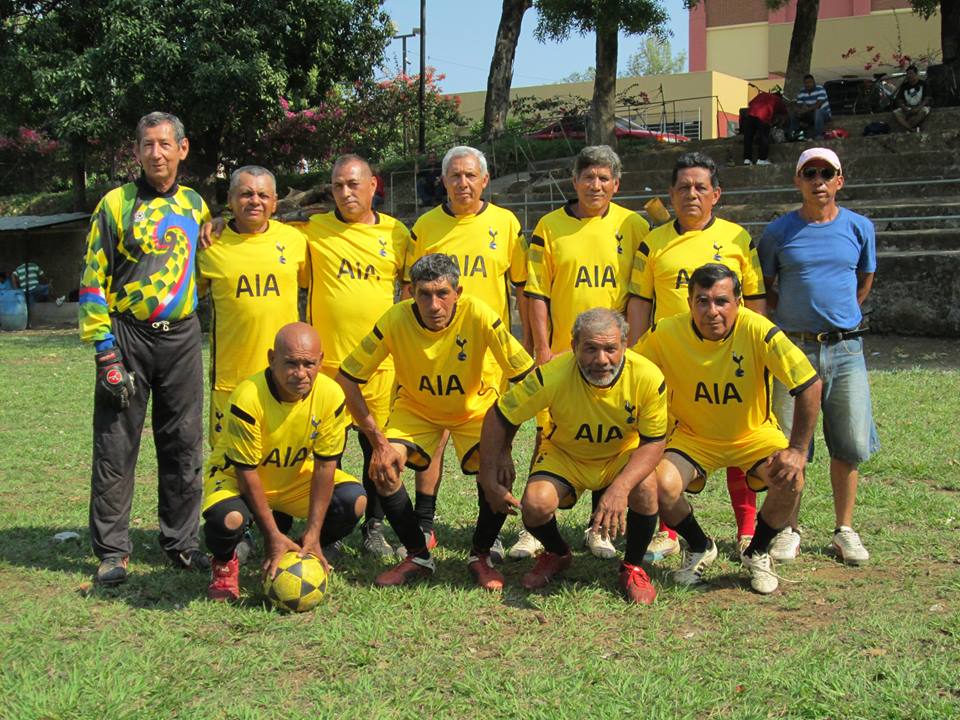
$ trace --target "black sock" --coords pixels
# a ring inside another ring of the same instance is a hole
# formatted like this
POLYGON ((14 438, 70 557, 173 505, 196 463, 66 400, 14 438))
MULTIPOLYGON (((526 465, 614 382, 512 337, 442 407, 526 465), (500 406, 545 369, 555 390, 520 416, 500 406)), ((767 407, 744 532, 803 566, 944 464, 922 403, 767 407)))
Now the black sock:
POLYGON ((559 531, 556 516, 554 516, 546 523, 536 527, 532 527, 524 523, 525 529, 541 542, 547 551, 559 555, 566 555, 570 550, 569 546, 563 539, 559 531))
POLYGON ((394 494, 387 496, 381 495, 380 499, 387 518, 409 555, 416 555, 422 557, 429 557, 423 533, 418 524, 406 488, 402 485, 394 494))
POLYGON ((708 538, 703 531, 694 517, 692 509, 690 514, 679 523, 672 528, 685 539, 691 552, 698 553, 705 552, 708 548, 710 543, 708 538))
POLYGON ((478 483, 477 487, 478 495, 478 516, 472 542, 473 553, 489 553, 490 549, 501 529, 507 517, 507 514, 495 513, 489 505, 481 488, 478 483))
POLYGON ((755 531, 752 541, 744 552, 745 556, 752 556, 757 552, 766 553, 770 543, 780 530, 772 527, 763 519, 762 511, 757 513, 757 519, 755 531))
POLYGON ((414 511, 418 522, 424 533, 428 534, 433 531, 437 496, 416 491, 415 498, 415 506, 414 511))
POLYGON ((625 562, 634 565, 640 565, 658 526, 658 514, 641 514, 628 508, 627 517, 626 545, 624 558, 625 562))
POLYGON ((595 490, 591 492, 591 512, 590 521, 591 523, 604 492, 604 490, 595 490))
POLYGON ((273 510, 272 513, 278 529, 283 535, 288 535, 293 525, 294 518, 290 515, 281 511, 273 510))
POLYGON ((363 459, 362 474, 362 483, 367 496, 367 504, 365 512, 365 522, 375 522, 382 523, 385 517, 381 502, 374 483, 369 476, 369 470, 372 453, 372 446, 366 436, 362 433, 358 432, 358 439, 362 454, 363 459))

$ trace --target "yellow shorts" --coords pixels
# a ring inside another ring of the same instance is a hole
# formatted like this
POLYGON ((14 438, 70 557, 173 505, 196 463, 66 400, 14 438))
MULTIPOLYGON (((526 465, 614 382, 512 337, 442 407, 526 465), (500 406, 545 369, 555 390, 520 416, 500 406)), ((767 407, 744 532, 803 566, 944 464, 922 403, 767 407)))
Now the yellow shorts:
POLYGON ((479 415, 457 424, 446 423, 438 424, 411 411, 402 401, 398 401, 392 409, 384 432, 388 440, 407 447, 407 466, 418 471, 427 469, 433 455, 436 451, 444 430, 449 431, 463 474, 476 475, 479 469, 479 442, 484 415, 479 415))
POLYGON ((219 390, 213 389, 210 394, 210 398, 208 436, 210 447, 213 448, 219 435, 223 429, 226 415, 229 409, 227 406, 232 390, 219 390))
POLYGON ((735 440, 726 440, 722 441, 701 439, 676 428, 667 441, 665 452, 674 452, 683 457, 697 468, 698 475, 687 488, 687 492, 698 493, 704 488, 707 476, 720 468, 737 467, 745 472, 748 487, 757 492, 766 490, 767 485, 751 472, 763 461, 774 453, 787 447, 789 444, 781 429, 775 424, 766 424, 755 430, 751 434, 735 440))
POLYGON ((557 480, 568 486, 572 492, 572 498, 561 502, 561 507, 566 508, 572 507, 583 492, 603 489, 609 486, 626 465, 633 451, 611 457, 605 460, 586 461, 574 458, 547 439, 543 439, 530 471, 530 477, 537 475, 545 475, 557 480))
MULTIPOLYGON (((311 476, 307 475, 303 482, 279 491, 266 490, 265 494, 270 508, 300 518, 306 518, 309 511, 311 476)), ((211 507, 225 500, 242 495, 235 478, 218 473, 213 477, 205 479, 202 512, 206 512, 211 507)), ((359 483, 358 479, 339 469, 335 469, 334 485, 351 482, 359 483)))
MULTIPOLYGON (((395 393, 395 371, 391 369, 375 371, 367 382, 359 385, 360 389, 369 409, 375 420, 378 427, 383 428, 389 415, 395 393)), ((337 367, 324 365, 321 372, 334 380, 338 371, 337 367)))

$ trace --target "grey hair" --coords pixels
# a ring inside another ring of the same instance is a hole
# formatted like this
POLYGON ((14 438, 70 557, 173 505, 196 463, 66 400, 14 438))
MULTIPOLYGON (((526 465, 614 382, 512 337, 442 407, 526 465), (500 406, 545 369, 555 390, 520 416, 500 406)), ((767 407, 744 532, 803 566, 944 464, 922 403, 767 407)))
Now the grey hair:
POLYGON ((449 163, 455 159, 461 157, 472 157, 476 159, 480 166, 481 172, 484 176, 488 174, 488 167, 486 158, 483 152, 475 148, 468 146, 456 146, 447 151, 442 160, 441 167, 441 171, 444 176, 446 175, 449 163))
POLYGON ((578 346, 583 335, 593 335, 615 327, 621 332, 621 345, 626 345, 628 334, 628 325, 622 314, 608 308, 596 307, 580 313, 576 318, 573 325, 572 336, 574 346, 578 346))
POLYGON ((440 253, 432 253, 422 257, 413 264, 410 271, 411 284, 415 285, 422 282, 432 282, 443 279, 447 279, 453 289, 459 286, 460 271, 457 265, 448 255, 440 253))
POLYGON ((366 170, 369 175, 373 176, 373 171, 368 161, 360 155, 353 153, 349 153, 338 156, 335 160, 331 171, 331 175, 336 174, 337 169, 347 164, 354 162, 360 163, 366 170))
POLYGON ((231 174, 228 192, 232 193, 240 183, 240 175, 247 174, 253 177, 258 177, 265 176, 270 178, 274 188, 274 193, 276 193, 276 179, 273 173, 269 170, 261 166, 253 165, 246 165, 234 170, 231 174))
POLYGON ((185 129, 181 120, 175 115, 165 112, 155 111, 143 116, 138 122, 136 129, 136 135, 138 144, 141 142, 145 131, 150 128, 165 124, 170 124, 173 128, 175 140, 179 145, 186 137, 185 129))
POLYGON ((576 179, 586 169, 597 166, 610 168, 611 173, 615 179, 620 179, 622 168, 621 160, 615 151, 608 145, 585 146, 577 156, 574 163, 573 174, 576 179))

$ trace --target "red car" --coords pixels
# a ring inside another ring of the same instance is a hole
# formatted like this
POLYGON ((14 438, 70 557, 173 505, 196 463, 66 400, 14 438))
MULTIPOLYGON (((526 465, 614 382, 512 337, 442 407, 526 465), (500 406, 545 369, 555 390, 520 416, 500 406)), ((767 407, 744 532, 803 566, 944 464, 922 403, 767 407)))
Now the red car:
MULTIPOLYGON (((672 143, 688 142, 690 138, 679 134, 648 129, 631 120, 617 117, 615 121, 615 133, 618 139, 625 138, 651 139, 659 142, 672 143)), ((585 117, 569 117, 553 123, 540 130, 528 135, 528 139, 542 140, 567 139, 583 139, 586 135, 585 127, 586 121, 585 117)))

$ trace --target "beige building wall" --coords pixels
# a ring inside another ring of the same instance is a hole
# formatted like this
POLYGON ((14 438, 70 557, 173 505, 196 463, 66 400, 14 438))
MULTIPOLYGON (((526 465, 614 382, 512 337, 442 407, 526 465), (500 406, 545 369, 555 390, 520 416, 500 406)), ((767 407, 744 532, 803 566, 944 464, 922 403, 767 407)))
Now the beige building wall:
MULTIPOLYGON (((811 69, 819 80, 832 79, 846 74, 863 75, 874 72, 889 71, 895 62, 892 55, 899 51, 915 59, 940 49, 940 23, 937 15, 926 21, 908 9, 874 11, 868 16, 818 19, 811 69), (877 51, 886 67, 865 68, 877 51), (841 57, 852 47, 859 51, 848 58, 841 57), (866 52, 866 46, 874 46, 873 52, 866 52)), ((706 35, 707 66, 724 73, 752 80, 761 80, 773 75, 781 76, 785 74, 793 24, 789 23, 770 24, 763 22, 707 28, 706 35)))
MULTIPOLYGON (((651 105, 642 106, 631 113, 617 113, 653 124, 658 124, 665 104, 667 121, 671 123, 674 112, 688 120, 701 119, 701 135, 705 139, 718 137, 717 114, 719 110, 734 115, 747 103, 748 85, 743 79, 713 71, 671 75, 618 77, 616 93, 638 94, 646 91, 651 105)), ((558 96, 592 98, 593 82, 567 83, 512 88, 510 97, 531 96, 542 99, 558 96)), ((462 115, 472 120, 482 120, 485 91, 460 94, 462 115)))
MULTIPOLYGON (((862 75, 874 72, 891 71, 890 65, 896 63, 891 56, 898 51, 915 58, 934 52, 940 53, 940 24, 938 15, 926 21, 912 12, 903 9, 874 12, 867 16, 819 20, 814 44, 812 72, 837 77, 844 74, 862 75), (865 66, 878 51, 887 67, 866 69, 865 66), (846 60, 841 56, 852 47, 859 51, 846 60), (865 48, 874 45, 874 50, 868 53, 865 48)), ((770 25, 769 73, 785 74, 793 24, 770 25)))
POLYGON ((767 76, 769 64, 769 50, 770 36, 769 27, 766 22, 715 27, 707 29, 706 41, 707 66, 712 67, 723 73, 741 78, 762 78, 767 76))

